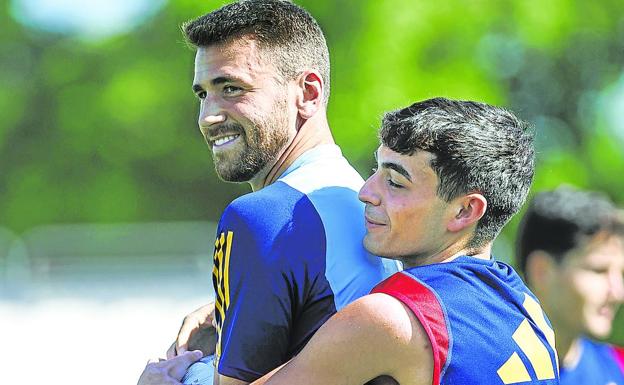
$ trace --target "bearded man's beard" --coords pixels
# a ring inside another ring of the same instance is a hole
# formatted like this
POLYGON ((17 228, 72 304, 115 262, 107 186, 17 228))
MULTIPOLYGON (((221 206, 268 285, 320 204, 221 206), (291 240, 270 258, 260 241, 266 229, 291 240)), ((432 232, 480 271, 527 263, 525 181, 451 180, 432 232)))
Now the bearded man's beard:
POLYGON ((266 119, 253 122, 254 126, 246 130, 239 123, 233 123, 222 127, 222 131, 232 133, 238 133, 243 149, 236 153, 228 152, 221 154, 213 154, 216 172, 222 180, 230 182, 247 182, 252 179, 269 164, 273 164, 289 141, 288 130, 288 121, 286 102, 285 100, 276 103, 266 119))

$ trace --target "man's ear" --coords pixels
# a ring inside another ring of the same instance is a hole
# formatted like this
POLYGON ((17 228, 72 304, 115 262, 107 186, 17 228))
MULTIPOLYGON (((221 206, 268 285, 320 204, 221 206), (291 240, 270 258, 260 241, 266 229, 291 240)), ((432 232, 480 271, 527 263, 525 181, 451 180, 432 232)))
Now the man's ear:
POLYGON ((551 281, 555 275, 557 267, 557 263, 549 253, 541 250, 535 250, 526 257, 525 278, 531 287, 536 293, 544 294, 552 285, 551 281))
POLYGON ((323 105, 323 92, 324 86, 322 78, 318 72, 314 71, 306 71, 298 77, 297 107, 300 117, 307 120, 313 116, 323 105))
POLYGON ((447 229, 452 232, 458 232, 477 223, 483 216, 487 208, 487 201, 485 197, 478 193, 472 193, 458 198, 451 203, 451 207, 454 211, 453 216, 447 225, 447 229))

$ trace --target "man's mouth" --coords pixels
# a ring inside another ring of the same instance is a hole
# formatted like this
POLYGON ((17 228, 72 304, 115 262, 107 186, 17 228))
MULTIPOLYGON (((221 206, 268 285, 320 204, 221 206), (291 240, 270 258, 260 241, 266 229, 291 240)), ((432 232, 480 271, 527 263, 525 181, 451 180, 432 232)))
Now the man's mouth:
POLYGON ((604 306, 600 308, 599 309, 598 314, 599 312, 600 316, 610 318, 610 319, 614 318, 615 313, 613 308, 609 306, 604 306))
POLYGON ((228 134, 230 135, 226 135, 210 139, 213 145, 213 147, 218 147, 223 146, 234 141, 235 140, 241 135, 239 134, 228 134))
POLYGON ((373 219, 366 215, 365 216, 365 223, 367 227, 373 227, 382 226, 386 225, 384 223, 373 219))

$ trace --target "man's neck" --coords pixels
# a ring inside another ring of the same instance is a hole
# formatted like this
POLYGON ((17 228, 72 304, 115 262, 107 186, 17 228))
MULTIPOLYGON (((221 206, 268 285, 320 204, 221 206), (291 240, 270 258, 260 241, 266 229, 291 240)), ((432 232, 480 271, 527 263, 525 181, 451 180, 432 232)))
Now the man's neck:
POLYGON ((470 256, 474 258, 487 260, 491 258, 491 251, 492 243, 489 243, 482 247, 478 248, 471 248, 465 247, 466 243, 462 241, 463 242, 456 242, 448 246, 442 248, 439 251, 428 254, 408 257, 401 259, 405 268, 428 265, 433 264, 450 262, 462 256, 470 256))
POLYGON ((266 169, 257 174, 253 179, 249 181, 253 191, 259 190, 275 182, 302 154, 311 149, 324 144, 335 144, 332 136, 325 115, 319 115, 298 124, 298 129, 294 138, 279 155, 274 163, 268 165, 266 169))
POLYGON ((564 337, 561 333, 557 334, 556 348, 560 363, 560 367, 570 368, 574 368, 578 363, 581 357, 582 353, 582 346, 579 337, 571 338, 564 337))
POLYGON ((551 308, 547 303, 543 303, 543 307, 545 311, 549 316, 552 326, 556 333, 556 349, 560 365, 570 368, 575 367, 580 357, 581 351, 581 346, 579 342, 580 336, 578 330, 572 330, 571 328, 565 327, 566 322, 560 318, 562 316, 556 311, 556 308, 551 308))

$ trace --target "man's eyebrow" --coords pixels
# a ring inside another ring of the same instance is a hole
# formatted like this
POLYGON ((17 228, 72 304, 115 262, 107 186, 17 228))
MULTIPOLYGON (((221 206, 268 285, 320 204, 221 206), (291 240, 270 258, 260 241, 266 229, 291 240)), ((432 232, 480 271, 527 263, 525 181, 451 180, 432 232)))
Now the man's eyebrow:
POLYGON ((412 182, 411 176, 410 175, 408 171, 400 165, 395 163, 389 162, 383 162, 381 165, 382 168, 392 169, 402 175, 411 182, 412 182))
POLYGON ((213 86, 220 85, 226 83, 230 83, 235 82, 240 80, 238 79, 233 77, 227 76, 221 76, 211 80, 210 82, 213 86))
MULTIPOLYGON (((235 77, 227 76, 220 76, 216 78, 215 78, 210 81, 211 85, 215 86, 227 83, 232 83, 237 82, 244 83, 242 80, 235 77)), ((192 88, 195 93, 202 91, 204 91, 204 89, 201 85, 197 84, 193 84, 192 88)))

